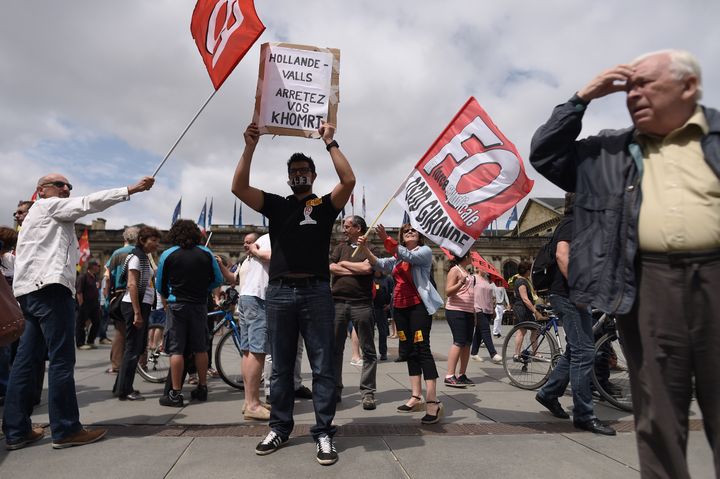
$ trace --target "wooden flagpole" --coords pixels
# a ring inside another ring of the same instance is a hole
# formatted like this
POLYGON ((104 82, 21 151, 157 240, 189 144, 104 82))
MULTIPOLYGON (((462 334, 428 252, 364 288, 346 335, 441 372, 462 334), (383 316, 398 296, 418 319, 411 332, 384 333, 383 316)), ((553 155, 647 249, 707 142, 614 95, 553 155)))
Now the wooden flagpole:
MULTIPOLYGON (((401 188, 406 184, 408 180, 415 170, 415 167, 411 172, 401 183, 394 193, 386 203, 374 220, 368 228, 366 232, 362 237, 367 238, 374 227, 379 220, 382 215, 390 204, 395 198, 398 194, 401 188)), ((355 248, 355 249, 351 255, 351 258, 355 256, 359 248, 355 248)))

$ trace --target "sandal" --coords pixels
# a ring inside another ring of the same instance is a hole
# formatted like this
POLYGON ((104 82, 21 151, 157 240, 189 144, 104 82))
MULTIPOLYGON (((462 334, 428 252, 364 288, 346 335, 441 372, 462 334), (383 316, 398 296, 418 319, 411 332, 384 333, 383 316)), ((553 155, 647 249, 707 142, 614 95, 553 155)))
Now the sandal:
POLYGON ((427 412, 427 406, 426 408, 426 412, 425 416, 421 420, 421 424, 427 425, 439 423, 440 418, 443 414, 444 409, 442 403, 438 400, 432 401, 428 400, 425 404, 437 404, 438 408, 435 415, 432 415, 427 412))
POLYGON ((406 403, 401 405, 397 407, 397 411, 405 413, 406 412, 418 412, 423 410, 424 403, 421 396, 412 395, 411 397, 419 401, 411 406, 406 403))

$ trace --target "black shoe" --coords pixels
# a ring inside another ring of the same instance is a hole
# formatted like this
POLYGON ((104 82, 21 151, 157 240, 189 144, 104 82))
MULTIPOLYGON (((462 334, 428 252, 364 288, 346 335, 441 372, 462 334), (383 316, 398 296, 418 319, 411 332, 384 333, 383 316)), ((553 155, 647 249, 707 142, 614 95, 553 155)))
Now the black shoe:
POLYGON ((183 395, 176 391, 170 390, 169 394, 162 396, 159 400, 159 404, 163 406, 174 407, 184 407, 184 399, 183 395))
POLYGON ((457 382, 462 385, 473 387, 475 386, 475 383, 471 380, 464 374, 462 374, 457 378, 457 382))
POLYGON ((449 387, 458 388, 467 388, 467 385, 465 384, 460 383, 454 375, 448 378, 447 376, 444 380, 444 384, 449 387))
POLYGON ((303 385, 302 385, 297 389, 295 390, 294 394, 296 398, 305 399, 312 399, 312 392, 310 389, 303 385))
POLYGON ((612 436, 616 436, 616 431, 611 427, 603 423, 597 418, 595 418, 585 421, 573 421, 573 425, 575 428, 598 434, 612 436))
POLYGON ((208 390, 207 385, 198 385, 195 389, 191 391, 191 398, 203 402, 207 401, 208 397, 208 390))
POLYGON ((494 334, 493 336, 497 338, 501 338, 502 336, 502 335, 498 333, 499 334, 494 334))
POLYGON ((558 400, 550 400, 543 397, 538 393, 535 397, 536 401, 538 402, 550 411, 552 415, 558 418, 565 419, 569 419, 569 415, 562 407, 558 400))
POLYGON ((403 358, 399 357, 393 361, 396 362, 407 362, 407 360, 403 358))
POLYGON ((331 465, 338 461, 338 456, 333 439, 329 435, 323 434, 318 439, 316 443, 317 452, 316 457, 318 462, 322 465, 331 465))
POLYGON ((426 401, 426 407, 427 409, 427 404, 437 404, 438 409, 435 415, 429 414, 426 409, 426 414, 421 420, 421 424, 426 425, 437 424, 440 420, 440 418, 443 414, 443 407, 442 403, 438 400, 434 401, 426 401))
POLYGON ((379 359, 381 361, 387 361, 388 359, 387 355, 381 355, 379 359))
POLYGON ((276 432, 271 430, 260 443, 256 446, 255 451, 257 455, 267 455, 273 453, 288 441, 288 439, 284 439, 279 436, 276 432))

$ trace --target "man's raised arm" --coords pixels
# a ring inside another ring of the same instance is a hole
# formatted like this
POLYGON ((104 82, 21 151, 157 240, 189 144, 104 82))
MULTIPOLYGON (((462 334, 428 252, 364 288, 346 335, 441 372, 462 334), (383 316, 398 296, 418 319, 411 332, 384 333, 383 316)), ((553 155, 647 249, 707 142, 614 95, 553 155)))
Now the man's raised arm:
POLYGON ((251 123, 244 132, 245 146, 244 150, 238 163, 234 174, 231 191, 237 197, 255 211, 261 211, 264 201, 264 196, 262 191, 249 185, 249 179, 250 169, 252 158, 260 136, 258 128, 255 123, 251 123))
POLYGON ((331 201, 336 210, 341 210, 350 198, 356 182, 355 176, 349 163, 345 156, 340 150, 337 142, 333 139, 335 131, 335 126, 324 122, 318 131, 329 152, 340 181, 333 189, 331 193, 331 201))

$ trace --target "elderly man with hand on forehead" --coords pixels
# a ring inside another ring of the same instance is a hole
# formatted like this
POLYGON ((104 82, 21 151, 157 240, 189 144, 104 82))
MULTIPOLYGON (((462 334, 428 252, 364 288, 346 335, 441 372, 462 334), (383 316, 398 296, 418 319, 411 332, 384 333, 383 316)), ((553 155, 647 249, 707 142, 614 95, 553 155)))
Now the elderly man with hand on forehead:
POLYGON ((617 323, 630 374, 641 473, 642 477, 688 478, 687 451, 689 405, 693 394, 693 378, 706 432, 714 456, 715 472, 720 475, 720 376, 714 368, 717 346, 720 342, 720 296, 717 292, 720 285, 720 112, 698 104, 702 93, 700 64, 690 53, 676 49, 650 53, 600 73, 565 103, 556 107, 547 123, 536 132, 532 142, 530 161, 541 174, 566 191, 576 192, 574 233, 568 271, 571 301, 618 315, 617 323), (582 140, 576 140, 582 128, 582 119, 591 101, 616 92, 624 92, 633 126, 619 130, 606 130, 582 140))
POLYGON ((54 173, 41 177, 37 184, 38 199, 29 211, 18 237, 13 288, 26 320, 25 328, 12 369, 7 393, 2 425, 8 450, 20 449, 44 437, 43 427, 32 427, 31 417, 36 373, 45 358, 45 346, 49 357, 48 380, 48 404, 53 447, 57 449, 88 444, 96 441, 105 435, 106 429, 85 430, 80 422, 74 378, 75 352, 75 308, 74 304, 76 265, 79 259, 78 242, 74 227, 75 221, 86 215, 102 211, 117 203, 129 200, 130 195, 150 189, 154 183, 154 178, 146 177, 133 186, 106 190, 75 198, 69 198, 72 186, 64 176, 54 173))

